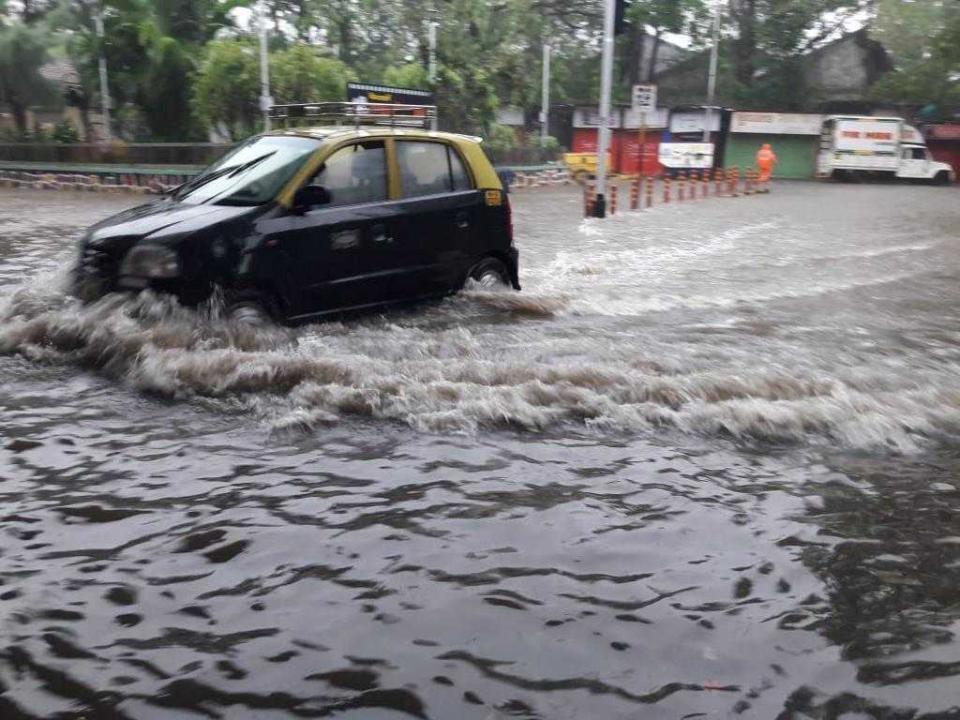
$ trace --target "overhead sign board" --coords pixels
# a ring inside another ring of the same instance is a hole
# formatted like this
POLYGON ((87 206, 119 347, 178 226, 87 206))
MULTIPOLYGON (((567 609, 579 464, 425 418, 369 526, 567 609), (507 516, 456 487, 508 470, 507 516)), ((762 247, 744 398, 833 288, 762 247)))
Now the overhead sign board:
POLYGON ((433 95, 430 91, 419 89, 395 87, 374 84, 347 82, 347 101, 362 104, 376 104, 381 103, 415 105, 433 105, 433 95))
POLYGON ((657 94, 657 86, 650 84, 637 84, 632 86, 632 107, 635 111, 644 112, 651 112, 656 108, 657 94))
MULTIPOLYGON (((667 127, 669 112, 666 108, 654 108, 653 110, 643 113, 645 122, 645 126, 649 129, 659 129, 667 127)), ((622 127, 626 129, 637 129, 641 127, 641 112, 630 108, 624 110, 623 117, 622 127)))
MULTIPOLYGON (((573 126, 576 128, 599 128, 601 125, 601 117, 598 108, 581 107, 577 107, 574 112, 573 126)), ((608 119, 608 127, 613 128, 617 128, 621 127, 619 110, 611 110, 611 115, 608 119)))
MULTIPOLYGON (((673 133, 689 133, 702 132, 704 129, 706 112, 702 110, 690 111, 675 112, 671 115, 669 130, 673 133)), ((717 110, 713 110, 710 114, 709 131, 715 132, 720 130, 721 122, 721 113, 717 110)))
POLYGON ((732 117, 731 126, 731 133, 737 133, 803 135, 820 135, 824 116, 817 114, 783 113, 767 112, 735 112, 732 117))
POLYGON ((713 166, 714 145, 710 143, 660 143, 658 149, 658 158, 661 165, 673 169, 707 169, 713 166))

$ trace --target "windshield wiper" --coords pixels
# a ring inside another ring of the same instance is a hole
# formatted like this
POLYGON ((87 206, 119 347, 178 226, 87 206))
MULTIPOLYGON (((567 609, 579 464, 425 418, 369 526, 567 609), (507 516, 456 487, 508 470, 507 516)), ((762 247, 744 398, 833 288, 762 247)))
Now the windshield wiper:
POLYGON ((225 176, 232 177, 240 173, 253 167, 276 153, 276 149, 243 163, 222 168, 198 177, 193 180, 188 182, 179 188, 173 197, 178 198, 182 197, 184 193, 195 190, 215 180, 225 176))
POLYGON ((229 173, 228 177, 232 177, 259 164, 264 160, 274 155, 278 151, 273 150, 249 161, 240 165, 236 166, 234 172, 229 173))

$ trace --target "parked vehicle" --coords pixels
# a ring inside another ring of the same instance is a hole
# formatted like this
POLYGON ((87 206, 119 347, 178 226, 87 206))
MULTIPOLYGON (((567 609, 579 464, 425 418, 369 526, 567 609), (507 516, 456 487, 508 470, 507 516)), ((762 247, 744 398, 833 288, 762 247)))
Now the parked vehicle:
POLYGON ((348 121, 351 125, 283 129, 255 136, 166 197, 116 215, 92 227, 83 238, 75 274, 77 295, 88 300, 112 292, 151 289, 176 295, 184 304, 195 305, 208 299, 218 287, 224 294, 228 316, 253 323, 274 319, 293 324, 331 313, 457 292, 470 277, 483 285, 503 284, 518 289, 518 253, 513 242, 509 198, 476 137, 422 130, 411 125, 430 126, 421 106, 377 106, 375 111, 345 102, 277 107, 273 111, 277 120, 296 118, 348 121))
MULTIPOLYGON (((577 183, 583 184, 596 177, 598 162, 598 152, 571 152, 563 154, 563 162, 571 176, 577 183)), ((607 158, 607 168, 611 167, 611 157, 608 151, 607 158)))
POLYGON ((921 134, 899 117, 831 116, 825 119, 822 128, 817 170, 818 176, 840 180, 858 180, 888 178, 945 184, 955 181, 955 173, 950 165, 934 161, 921 134))

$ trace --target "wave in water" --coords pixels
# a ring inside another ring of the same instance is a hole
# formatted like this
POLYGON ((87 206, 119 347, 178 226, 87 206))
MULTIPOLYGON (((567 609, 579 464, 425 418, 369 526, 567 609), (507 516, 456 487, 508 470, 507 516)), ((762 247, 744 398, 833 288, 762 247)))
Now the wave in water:
POLYGON ((672 363, 617 347, 616 339, 601 335, 565 338, 552 354, 543 336, 560 329, 547 319, 564 308, 563 299, 473 290, 428 312, 317 325, 296 331, 278 328, 254 329, 224 321, 214 304, 195 311, 181 307, 172 299, 144 293, 136 297, 110 296, 86 307, 59 292, 57 279, 49 277, 14 291, 0 308, 0 354, 17 354, 42 363, 69 363, 102 371, 139 391, 174 398, 245 398, 275 429, 312 428, 351 416, 403 422, 426 432, 473 432, 487 427, 538 431, 565 424, 608 431, 653 432, 663 428, 750 440, 786 442, 828 441, 851 447, 915 448, 926 438, 955 430, 960 422, 960 386, 925 382, 902 383, 893 374, 870 378, 853 373, 830 373, 810 367, 787 368, 770 363, 733 370, 675 358, 672 363))

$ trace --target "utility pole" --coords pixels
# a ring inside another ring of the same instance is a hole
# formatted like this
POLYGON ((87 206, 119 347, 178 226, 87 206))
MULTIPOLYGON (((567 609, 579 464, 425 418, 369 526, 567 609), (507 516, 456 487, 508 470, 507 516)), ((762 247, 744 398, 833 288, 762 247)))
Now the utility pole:
MULTIPOLYGON (((430 86, 432 92, 436 92, 437 58, 437 30, 439 23, 435 20, 431 19, 428 24, 428 46, 429 50, 428 65, 428 79, 430 86)), ((438 120, 435 112, 431 122, 431 130, 436 131, 438 120)))
POLYGON ((710 141, 711 108, 714 102, 716 83, 718 59, 719 36, 720 30, 722 10, 722 6, 721 2, 717 2, 714 7, 714 13, 712 35, 712 44, 709 65, 707 92, 707 107, 704 120, 703 142, 706 143, 710 141))
POLYGON ((112 141, 111 117, 110 113, 111 99, 109 93, 107 66, 105 52, 105 33, 102 3, 98 3, 94 20, 96 33, 99 41, 99 75, 102 111, 104 140, 108 143, 112 141))
POLYGON ((260 55, 261 96, 260 100, 261 108, 264 114, 264 128, 267 132, 271 129, 270 108, 274 103, 270 93, 267 24, 267 16, 266 7, 261 4, 258 15, 260 55))
POLYGON ((437 64, 436 54, 437 44, 437 29, 438 23, 432 19, 428 24, 428 47, 429 51, 428 66, 428 80, 431 85, 435 84, 436 80, 437 64))
POLYGON ((614 45, 614 30, 616 7, 616 0, 604 0, 603 46, 602 51, 600 117, 600 123, 598 145, 596 197, 594 215, 599 218, 604 218, 606 214, 607 154, 610 145, 611 101, 614 45))
POLYGON ((550 72, 551 50, 550 45, 545 43, 543 47, 542 78, 542 92, 541 127, 541 147, 545 147, 547 143, 547 139, 549 135, 550 82, 550 72))

